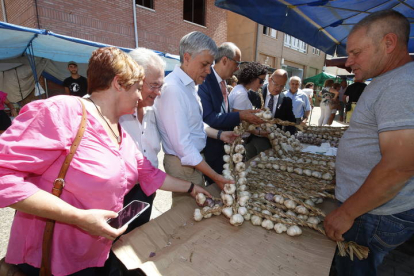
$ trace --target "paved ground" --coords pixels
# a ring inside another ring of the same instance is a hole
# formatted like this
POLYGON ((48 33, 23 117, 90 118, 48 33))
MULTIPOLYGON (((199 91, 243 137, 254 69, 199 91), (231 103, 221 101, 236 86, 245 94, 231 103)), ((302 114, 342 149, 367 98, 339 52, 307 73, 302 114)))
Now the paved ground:
MULTIPOLYGON (((379 276, 405 276, 414 275, 414 237, 412 239, 399 247, 393 251, 385 258, 384 262, 379 269, 379 276)), ((3 258, 6 252, 12 218, 13 218, 14 210, 8 208, 0 209, 0 259, 3 258)), ((158 191, 154 203, 152 214, 152 219, 167 211, 171 208, 171 192, 158 191)), ((311 125, 316 125, 320 115, 320 111, 319 107, 315 107, 312 112, 311 119, 311 125)), ((332 126, 342 126, 347 125, 337 122, 339 121, 334 121, 332 126)), ((163 160, 163 151, 159 155, 159 160, 163 160)), ((160 161, 160 169, 164 169, 160 161)))

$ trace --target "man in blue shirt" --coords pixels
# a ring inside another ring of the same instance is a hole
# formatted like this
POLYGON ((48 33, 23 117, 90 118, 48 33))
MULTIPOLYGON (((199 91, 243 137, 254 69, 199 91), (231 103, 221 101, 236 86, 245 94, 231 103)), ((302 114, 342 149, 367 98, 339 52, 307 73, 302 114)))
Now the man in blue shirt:
POLYGON ((301 79, 296 76, 292 76, 289 80, 289 85, 290 89, 285 93, 286 96, 292 99, 293 108, 293 112, 295 116, 297 124, 301 124, 302 126, 306 126, 310 112, 311 108, 310 102, 308 97, 306 93, 302 92, 299 88, 301 84, 301 79))

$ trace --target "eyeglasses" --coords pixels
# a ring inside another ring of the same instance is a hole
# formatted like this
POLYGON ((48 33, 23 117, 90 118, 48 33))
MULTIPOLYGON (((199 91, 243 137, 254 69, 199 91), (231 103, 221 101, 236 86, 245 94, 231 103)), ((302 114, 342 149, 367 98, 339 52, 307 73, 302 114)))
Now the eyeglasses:
POLYGON ((277 87, 284 88, 284 85, 280 85, 275 82, 271 77, 270 80, 271 80, 273 85, 277 87))
POLYGON ((227 56, 226 56, 228 59, 234 61, 239 67, 242 63, 242 62, 234 60, 234 59, 227 56))
POLYGON ((260 80, 259 83, 262 84, 265 82, 265 81, 266 80, 259 77, 256 77, 260 80))
POLYGON ((149 87, 151 91, 157 91, 158 89, 160 92, 163 86, 163 84, 156 86, 157 85, 153 85, 144 81, 145 84, 149 87))

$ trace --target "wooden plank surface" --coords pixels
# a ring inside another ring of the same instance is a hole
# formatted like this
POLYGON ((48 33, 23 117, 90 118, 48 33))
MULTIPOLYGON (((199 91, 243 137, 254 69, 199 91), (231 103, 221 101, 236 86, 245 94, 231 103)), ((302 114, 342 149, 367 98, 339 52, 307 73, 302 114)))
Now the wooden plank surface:
MULTIPOLYGON (((115 253, 128 269, 140 268, 148 275, 311 275, 328 275, 336 244, 321 234, 311 229, 303 228, 303 234, 298 237, 290 237, 286 234, 278 234, 273 230, 268 231, 259 226, 253 226, 249 221, 245 221, 242 226, 237 227, 230 225, 229 220, 222 215, 196 222, 192 219, 194 210, 197 206, 194 199, 190 198, 183 200, 170 210, 159 217, 123 236, 114 244, 113 249, 115 253)), ((325 202, 322 209, 327 213, 334 208, 334 202, 325 202)), ((208 188, 212 193, 218 195, 218 189, 215 185, 208 188)))

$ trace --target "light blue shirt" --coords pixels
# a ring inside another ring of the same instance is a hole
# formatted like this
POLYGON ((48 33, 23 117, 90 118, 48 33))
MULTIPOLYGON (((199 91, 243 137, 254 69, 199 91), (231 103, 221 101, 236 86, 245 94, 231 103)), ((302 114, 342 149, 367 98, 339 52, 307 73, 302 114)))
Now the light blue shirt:
POLYGON ((311 109, 310 102, 308 97, 305 93, 300 90, 298 90, 294 95, 290 90, 284 93, 286 94, 284 95, 292 99, 293 111, 295 118, 301 118, 305 115, 305 111, 310 111, 311 109))

